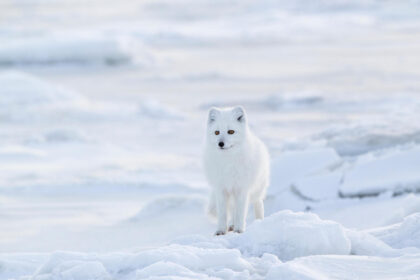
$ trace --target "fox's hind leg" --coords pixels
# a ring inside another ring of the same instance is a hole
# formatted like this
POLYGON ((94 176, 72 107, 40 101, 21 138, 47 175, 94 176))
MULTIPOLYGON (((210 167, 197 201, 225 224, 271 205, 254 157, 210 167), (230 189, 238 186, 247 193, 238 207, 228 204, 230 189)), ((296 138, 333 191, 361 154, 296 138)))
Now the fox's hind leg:
POLYGON ((267 179, 263 181, 263 182, 260 186, 258 193, 253 196, 255 199, 253 202, 253 204, 255 219, 264 219, 264 199, 266 196, 266 192, 268 185, 268 179, 267 179))
POLYGON ((264 217, 264 205, 263 200, 258 200, 253 203, 255 218, 258 219, 263 219, 264 217))
POLYGON ((248 209, 249 200, 249 196, 247 192, 243 191, 236 194, 235 209, 234 231, 238 233, 240 233, 244 232, 246 225, 246 216, 248 209))

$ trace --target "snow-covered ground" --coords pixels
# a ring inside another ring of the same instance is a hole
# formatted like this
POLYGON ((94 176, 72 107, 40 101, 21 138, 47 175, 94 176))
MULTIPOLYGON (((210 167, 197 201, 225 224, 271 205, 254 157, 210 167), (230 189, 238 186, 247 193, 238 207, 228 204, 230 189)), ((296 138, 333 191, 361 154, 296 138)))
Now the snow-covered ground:
POLYGON ((368 279, 420 279, 420 3, 416 1, 342 0, 338 1, 158 0, 14 0, 0 3, 0 279, 368 279), (215 224, 205 213, 209 188, 202 172, 201 158, 207 109, 212 105, 226 106, 240 104, 248 110, 251 127, 267 144, 271 154, 272 180, 266 199, 266 220, 254 222, 251 210, 246 233, 214 237, 215 224))

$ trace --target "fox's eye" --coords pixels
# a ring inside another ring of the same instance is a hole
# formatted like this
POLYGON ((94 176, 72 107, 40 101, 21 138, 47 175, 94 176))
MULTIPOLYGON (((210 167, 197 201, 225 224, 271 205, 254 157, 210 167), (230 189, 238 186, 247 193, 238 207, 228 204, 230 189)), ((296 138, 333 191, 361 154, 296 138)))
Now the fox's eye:
POLYGON ((234 134, 236 132, 233 130, 228 130, 228 134, 234 134))
POLYGON ((216 130, 215 133, 215 135, 219 135, 220 133, 220 131, 216 130))

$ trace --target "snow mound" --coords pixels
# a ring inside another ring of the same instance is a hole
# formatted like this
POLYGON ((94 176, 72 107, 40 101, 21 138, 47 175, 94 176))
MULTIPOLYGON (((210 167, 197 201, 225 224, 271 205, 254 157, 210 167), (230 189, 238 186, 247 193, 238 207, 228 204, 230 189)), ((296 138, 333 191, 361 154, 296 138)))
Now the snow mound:
POLYGON ((415 247, 420 248, 420 212, 418 212, 408 216, 400 223, 385 227, 373 229, 368 232, 384 242, 394 248, 398 248, 415 247))
POLYGON ((161 217, 164 215, 175 215, 184 212, 197 211, 204 210, 205 198, 198 196, 179 196, 171 195, 167 196, 153 200, 147 204, 139 213, 129 220, 134 221, 148 220, 152 217, 161 217))
POLYGON ((347 237, 343 227, 339 224, 331 221, 321 220, 317 215, 310 213, 296 213, 286 210, 272 215, 261 221, 254 221, 243 234, 227 236, 231 247, 238 248, 245 254, 255 256, 261 256, 265 253, 270 253, 275 255, 284 261, 290 260, 302 256, 322 254, 330 254, 345 255, 350 253, 351 246, 350 241, 347 237))
MULTIPOLYGON (((147 240, 159 241, 164 244, 168 241, 173 239, 177 236, 181 236, 187 234, 203 234, 212 232, 214 226, 203 216, 205 212, 206 197, 198 195, 170 195, 164 196, 160 195, 160 197, 150 201, 135 215, 122 223, 122 226, 139 227, 143 228, 138 234, 142 241, 147 240), (178 218, 182 216, 182 221, 178 218), (195 225, 191 227, 185 225, 195 225), (158 232, 155 228, 159 228, 158 232)), ((186 245, 191 245, 186 243, 186 245)))
POLYGON ((29 64, 42 64, 46 65, 51 64, 65 63, 78 64, 101 64, 112 65, 126 63, 131 59, 129 54, 123 48, 121 43, 114 39, 107 39, 90 37, 72 36, 70 35, 65 37, 48 36, 39 38, 8 40, 0 43, 0 65, 29 64))
POLYGON ((76 93, 50 83, 46 82, 31 75, 25 73, 14 71, 0 72, 0 87, 2 90, 2 97, 0 100, 0 119, 12 121, 29 121, 38 120, 47 117, 62 117, 74 111, 83 111, 88 105, 88 101, 82 96, 76 93))
POLYGON ((372 195, 376 195, 382 192, 391 191, 395 194, 411 191, 416 191, 420 190, 420 174, 417 167, 420 166, 420 146, 414 146, 405 148, 388 150, 378 155, 372 153, 359 157, 351 169, 347 170, 345 175, 343 184, 340 185, 340 194, 345 197, 372 195))
POLYGON ((270 280, 286 279, 290 280, 337 279, 417 279, 420 274, 420 255, 413 255, 411 256, 406 256, 391 258, 360 256, 310 256, 296 259, 292 261, 275 265, 269 271, 265 279, 270 280))

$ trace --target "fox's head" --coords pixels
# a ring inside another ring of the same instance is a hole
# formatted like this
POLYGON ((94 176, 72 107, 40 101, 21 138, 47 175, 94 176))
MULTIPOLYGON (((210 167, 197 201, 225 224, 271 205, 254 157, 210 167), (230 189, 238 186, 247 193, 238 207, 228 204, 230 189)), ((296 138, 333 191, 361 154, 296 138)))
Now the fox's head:
POLYGON ((243 143, 248 132, 247 117, 244 108, 240 106, 238 106, 231 108, 216 108, 214 107, 209 110, 207 130, 207 144, 221 150, 228 150, 239 146, 243 143))

